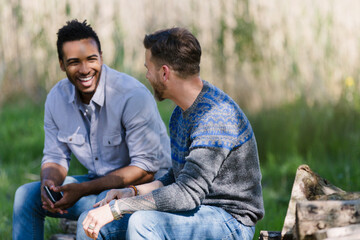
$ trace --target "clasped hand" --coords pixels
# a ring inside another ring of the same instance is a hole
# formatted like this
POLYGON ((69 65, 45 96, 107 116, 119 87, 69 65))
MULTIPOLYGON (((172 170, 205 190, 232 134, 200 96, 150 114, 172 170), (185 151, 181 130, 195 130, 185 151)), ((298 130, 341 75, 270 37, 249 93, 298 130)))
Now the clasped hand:
POLYGON ((114 199, 118 199, 132 197, 134 196, 134 192, 132 189, 128 188, 125 188, 121 189, 113 189, 109 191, 106 195, 106 197, 94 205, 93 207, 100 207, 105 205, 109 203, 110 201, 114 199))
POLYGON ((57 213, 64 214, 69 212, 65 209, 67 209, 74 205, 78 200, 82 197, 81 188, 78 183, 73 183, 61 186, 55 186, 53 181, 49 180, 44 180, 41 187, 41 195, 43 207, 46 210, 53 213, 57 213), (49 189, 54 191, 57 192, 63 192, 63 196, 60 200, 55 203, 54 203, 50 200, 46 194, 45 190, 43 188, 45 185, 49 187, 49 189))
POLYGON ((106 224, 114 220, 112 213, 108 204, 111 200, 125 198, 134 196, 133 190, 128 188, 123 189, 113 189, 108 192, 105 198, 94 205, 94 207, 98 207, 98 208, 91 210, 87 215, 82 224, 85 232, 88 237, 95 239, 97 239, 100 229, 106 224))

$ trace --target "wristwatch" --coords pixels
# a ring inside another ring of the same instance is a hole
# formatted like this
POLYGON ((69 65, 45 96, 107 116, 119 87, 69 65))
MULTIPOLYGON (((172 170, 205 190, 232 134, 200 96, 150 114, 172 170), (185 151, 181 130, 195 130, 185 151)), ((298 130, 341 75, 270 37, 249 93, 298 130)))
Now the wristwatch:
POLYGON ((111 212, 115 220, 118 220, 122 218, 122 215, 121 215, 117 205, 116 202, 116 201, 114 198, 109 204, 111 212))

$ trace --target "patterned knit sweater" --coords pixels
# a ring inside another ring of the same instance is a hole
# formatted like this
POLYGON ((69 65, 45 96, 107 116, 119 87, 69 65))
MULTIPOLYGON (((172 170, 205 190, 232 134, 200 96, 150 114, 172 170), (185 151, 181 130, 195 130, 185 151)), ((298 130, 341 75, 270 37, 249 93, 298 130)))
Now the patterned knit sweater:
POLYGON ((253 226, 264 216, 261 182, 261 176, 256 141, 249 121, 236 103, 226 94, 208 82, 203 81, 204 87, 191 107, 184 112, 180 107, 176 107, 171 117, 170 124, 170 132, 173 168, 160 180, 166 187, 155 190, 153 194, 158 210, 174 212, 194 209, 200 205, 210 205, 222 208, 243 224, 253 226))

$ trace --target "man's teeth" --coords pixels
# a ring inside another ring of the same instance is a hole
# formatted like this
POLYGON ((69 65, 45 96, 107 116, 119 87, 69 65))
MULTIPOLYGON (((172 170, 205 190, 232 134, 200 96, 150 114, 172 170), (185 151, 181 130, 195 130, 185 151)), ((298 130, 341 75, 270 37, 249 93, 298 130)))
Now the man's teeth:
POLYGON ((92 76, 91 76, 87 78, 79 78, 81 82, 82 81, 85 82, 90 80, 94 77, 92 76))

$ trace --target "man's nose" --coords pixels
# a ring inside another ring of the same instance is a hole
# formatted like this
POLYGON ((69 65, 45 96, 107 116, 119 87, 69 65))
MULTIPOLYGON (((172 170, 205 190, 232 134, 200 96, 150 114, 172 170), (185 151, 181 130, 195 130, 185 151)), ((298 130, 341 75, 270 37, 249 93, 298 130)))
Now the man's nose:
POLYGON ((85 75, 89 73, 90 72, 90 68, 89 68, 87 63, 81 63, 79 71, 80 73, 85 75))

